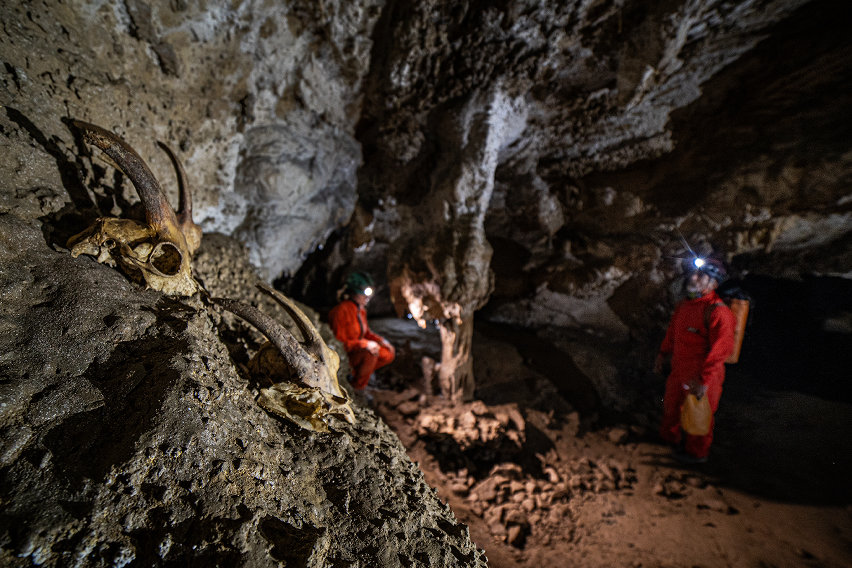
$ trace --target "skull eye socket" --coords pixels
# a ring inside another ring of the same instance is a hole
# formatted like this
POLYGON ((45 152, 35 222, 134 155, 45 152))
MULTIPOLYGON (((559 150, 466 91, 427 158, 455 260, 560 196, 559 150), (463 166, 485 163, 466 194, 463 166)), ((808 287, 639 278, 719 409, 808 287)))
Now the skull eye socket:
POLYGON ((180 272, 182 257, 180 250, 173 243, 163 242, 156 246, 149 259, 150 264, 152 268, 163 276, 175 276, 180 272))
POLYGON ((116 243, 113 239, 107 239, 103 242, 103 246, 109 249, 111 249, 115 247, 116 243))

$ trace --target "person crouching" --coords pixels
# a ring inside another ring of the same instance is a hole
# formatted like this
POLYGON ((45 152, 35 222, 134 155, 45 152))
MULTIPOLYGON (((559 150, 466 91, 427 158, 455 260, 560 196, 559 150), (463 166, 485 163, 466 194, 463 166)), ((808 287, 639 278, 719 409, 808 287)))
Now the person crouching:
POLYGON ((352 373, 351 381, 355 389, 361 390, 366 387, 374 371, 391 363, 395 357, 395 349, 386 339, 374 333, 369 329, 366 308, 373 293, 373 278, 365 272, 354 272, 347 277, 339 304, 333 308, 329 314, 329 322, 336 338, 342 342, 347 353, 352 373))

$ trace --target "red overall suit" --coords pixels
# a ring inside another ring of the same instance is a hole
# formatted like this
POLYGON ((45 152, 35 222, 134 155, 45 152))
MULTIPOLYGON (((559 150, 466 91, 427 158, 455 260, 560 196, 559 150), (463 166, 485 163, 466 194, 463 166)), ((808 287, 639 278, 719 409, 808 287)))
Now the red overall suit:
POLYGON ((367 321, 366 309, 360 308, 353 300, 344 300, 332 309, 329 315, 329 322, 336 338, 342 342, 348 355, 354 376, 353 387, 360 390, 366 387, 372 372, 392 362, 395 357, 395 349, 380 336, 370 331, 367 321), (371 354, 367 348, 368 341, 374 341, 380 346, 378 355, 371 354))
MULTIPOLYGON (((679 444, 681 440, 680 410, 688 392, 683 386, 694 380, 706 386, 706 395, 713 414, 717 410, 722 391, 725 373, 724 363, 734 348, 735 317, 714 290, 697 299, 683 300, 675 309, 659 352, 664 356, 671 355, 671 373, 667 380, 663 404, 663 418, 660 432, 663 439, 672 444, 679 444), (714 305, 709 315, 709 326, 705 323, 708 311, 714 305)), ((710 433, 703 436, 685 435, 685 449, 687 453, 699 458, 707 457, 712 442, 714 425, 711 421, 710 433)))

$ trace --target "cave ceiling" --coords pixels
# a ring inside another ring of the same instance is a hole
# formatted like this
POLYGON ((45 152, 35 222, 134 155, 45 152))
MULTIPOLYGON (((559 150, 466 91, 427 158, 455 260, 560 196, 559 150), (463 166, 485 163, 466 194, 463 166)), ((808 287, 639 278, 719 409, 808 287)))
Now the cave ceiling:
POLYGON ((433 285, 433 295, 418 300, 447 316, 485 309, 494 319, 517 323, 584 324, 572 302, 598 306, 589 322, 619 334, 632 323, 606 306, 618 289, 646 292, 677 271, 673 258, 684 254, 682 235, 697 249, 718 248, 739 271, 848 276, 850 217, 849 177, 850 39, 842 24, 850 17, 847 3, 828 0, 723 1, 429 2, 332 2, 148 3, 130 0, 109 6, 84 1, 6 5, 3 42, 6 208, 41 221, 56 244, 83 228, 88 215, 131 211, 136 199, 128 183, 82 149, 63 117, 95 122, 133 141, 160 180, 169 177, 168 164, 153 144, 156 137, 177 146, 196 191, 196 219, 205 231, 233 235, 245 244, 254 266, 307 300, 327 302, 348 267, 363 266, 400 285, 433 285), (16 197, 36 187, 49 194, 36 206, 16 197), (544 308, 554 301, 564 303, 564 319, 546 316, 544 308))
MULTIPOLYGON (((490 308, 497 319, 530 324, 530 312, 559 296, 606 296, 641 273, 671 274, 678 266, 671 258, 684 254, 682 235, 696 248, 715 249, 744 271, 821 272, 827 274, 849 274, 849 174, 850 44, 838 24, 849 10, 838 2, 668 2, 649 4, 629 1, 568 3, 560 6, 521 3, 396 5, 376 26, 376 45, 359 132, 365 160, 359 176, 360 201, 368 210, 396 209, 393 215, 379 212, 375 241, 394 242, 399 227, 427 227, 423 233, 434 233, 435 194, 441 192, 448 152, 464 163, 463 147, 484 132, 464 109, 470 100, 502 97, 503 103, 480 103, 480 112, 490 113, 490 135, 499 137, 484 230, 494 251, 490 265, 497 277, 490 308), (466 140, 448 148, 448 140, 466 140)), ((457 191, 441 200, 462 209, 470 205, 457 191)))

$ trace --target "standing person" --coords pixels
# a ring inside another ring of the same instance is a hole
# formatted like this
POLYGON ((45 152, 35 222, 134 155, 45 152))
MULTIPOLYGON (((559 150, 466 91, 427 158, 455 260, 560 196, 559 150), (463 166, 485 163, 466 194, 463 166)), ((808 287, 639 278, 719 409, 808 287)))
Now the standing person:
POLYGON ((365 272, 353 272, 346 280, 339 304, 333 308, 329 314, 329 322, 336 337, 342 342, 347 353, 353 374, 352 383, 356 389, 361 390, 366 387, 372 374, 375 370, 391 363, 395 357, 395 349, 387 340, 371 331, 368 325, 366 307, 373 293, 373 278, 365 272))
POLYGON ((726 272, 722 263, 714 259, 695 259, 695 269, 685 281, 686 298, 676 306, 655 362, 654 372, 661 374, 666 359, 671 357, 671 372, 667 380, 663 404, 663 416, 660 432, 663 439, 681 449, 674 454, 675 459, 687 463, 706 463, 713 437, 713 421, 707 435, 695 436, 682 433, 680 423, 680 408, 690 391, 698 397, 707 396, 711 410, 715 414, 720 400, 725 374, 724 363, 734 348, 735 317, 716 292, 716 287, 726 279, 726 272))

